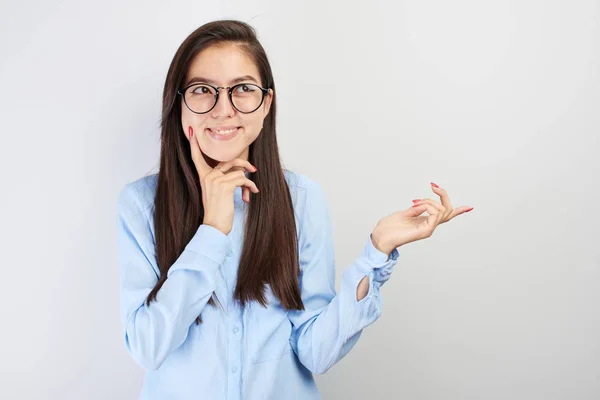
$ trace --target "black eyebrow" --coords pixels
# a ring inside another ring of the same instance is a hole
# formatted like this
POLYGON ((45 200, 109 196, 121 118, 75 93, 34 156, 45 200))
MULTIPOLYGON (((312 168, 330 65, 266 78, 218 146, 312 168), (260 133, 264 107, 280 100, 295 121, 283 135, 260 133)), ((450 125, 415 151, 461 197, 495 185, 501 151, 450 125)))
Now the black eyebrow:
MULTIPOLYGON (((213 80, 208 78, 202 77, 193 77, 184 85, 187 86, 193 83, 209 83, 215 85, 217 85, 216 81, 213 80)), ((244 81, 252 81, 258 84, 258 82, 255 78, 250 75, 245 75, 234 79, 230 81, 230 84, 235 84, 244 81)))

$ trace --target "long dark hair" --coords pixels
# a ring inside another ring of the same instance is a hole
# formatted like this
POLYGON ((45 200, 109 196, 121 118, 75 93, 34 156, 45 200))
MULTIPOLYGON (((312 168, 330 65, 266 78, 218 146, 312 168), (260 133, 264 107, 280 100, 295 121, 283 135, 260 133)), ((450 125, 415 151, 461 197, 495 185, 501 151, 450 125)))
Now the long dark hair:
MULTIPOLYGON (((276 135, 276 94, 273 76, 267 56, 253 28, 245 22, 233 20, 221 20, 207 23, 190 34, 180 46, 173 58, 167 74, 163 92, 160 163, 155 201, 155 215, 154 224, 157 262, 160 270, 159 280, 146 299, 147 304, 156 299, 156 295, 167 278, 168 269, 176 261, 203 221, 204 215, 200 181, 190 153, 189 143, 182 132, 181 119, 181 104, 177 96, 177 90, 181 88, 189 65, 198 53, 209 46, 226 42, 235 44, 254 61, 259 71, 263 87, 272 88, 274 98, 260 134, 249 148, 249 162, 257 167, 258 171, 252 174, 252 179, 260 189, 260 194, 255 196, 252 192, 245 225, 244 240, 234 297, 242 306, 254 299, 265 307, 264 283, 269 284, 285 309, 304 310, 298 282, 299 268, 296 228, 291 196, 281 165, 276 135)), ((215 305, 212 296, 208 304, 215 305)), ((198 315, 196 323, 203 322, 198 315)))

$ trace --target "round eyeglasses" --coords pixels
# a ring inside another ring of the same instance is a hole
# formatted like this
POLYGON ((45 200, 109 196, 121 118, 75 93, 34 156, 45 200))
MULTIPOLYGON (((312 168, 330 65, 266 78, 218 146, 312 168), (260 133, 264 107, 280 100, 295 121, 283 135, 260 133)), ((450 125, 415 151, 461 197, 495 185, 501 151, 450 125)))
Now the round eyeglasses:
POLYGON ((228 89, 227 93, 233 107, 238 111, 245 114, 254 112, 260 107, 264 100, 265 95, 268 93, 268 89, 254 84, 246 83, 240 83, 230 87, 218 87, 205 83, 194 83, 176 92, 183 97, 185 104, 189 110, 197 114, 203 114, 207 113, 213 109, 217 103, 221 89, 228 89))

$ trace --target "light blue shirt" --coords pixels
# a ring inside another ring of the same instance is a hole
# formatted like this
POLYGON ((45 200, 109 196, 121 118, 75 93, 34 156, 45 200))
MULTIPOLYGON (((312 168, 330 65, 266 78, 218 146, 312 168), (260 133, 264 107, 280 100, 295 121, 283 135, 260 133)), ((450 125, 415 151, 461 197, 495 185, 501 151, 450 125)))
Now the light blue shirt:
POLYGON ((244 228, 244 215, 247 205, 242 199, 240 186, 234 191, 234 226, 228 236, 212 226, 202 224, 168 272, 167 279, 157 295, 157 299, 148 306, 144 302, 160 276, 155 251, 153 205, 158 175, 146 176, 124 186, 118 197, 118 255, 120 279, 120 308, 126 349, 135 362, 147 370, 140 396, 143 400, 165 399, 256 400, 321 399, 312 374, 323 374, 346 355, 358 341, 363 329, 379 318, 382 310, 381 286, 389 279, 398 258, 397 248, 388 256, 374 247, 369 234, 359 257, 343 271, 340 290, 336 295, 334 247, 330 214, 325 194, 320 184, 303 175, 285 170, 284 174, 291 192, 296 222, 301 273, 299 280, 305 311, 286 311, 267 284, 266 296, 270 303, 267 309, 254 301, 242 309, 233 299, 244 228), (368 294, 357 302, 357 286, 366 274, 371 279, 368 294), (225 309, 207 304, 214 290, 225 309), (196 325, 195 318, 201 314, 202 324, 196 325))

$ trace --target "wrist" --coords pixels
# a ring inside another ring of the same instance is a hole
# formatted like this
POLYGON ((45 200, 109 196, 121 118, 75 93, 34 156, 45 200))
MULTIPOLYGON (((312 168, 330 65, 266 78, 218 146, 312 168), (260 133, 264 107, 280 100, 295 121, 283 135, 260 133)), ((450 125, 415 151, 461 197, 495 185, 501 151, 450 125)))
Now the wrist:
POLYGON ((230 230, 228 230, 222 227, 217 224, 213 223, 209 221, 203 221, 204 222, 202 224, 206 225, 218 230, 223 233, 223 234, 228 235, 230 230))
POLYGON ((370 236, 371 237, 371 241, 374 247, 379 251, 389 256, 392 250, 388 250, 388 246, 385 245, 385 243, 382 243, 381 239, 372 233, 370 236))

